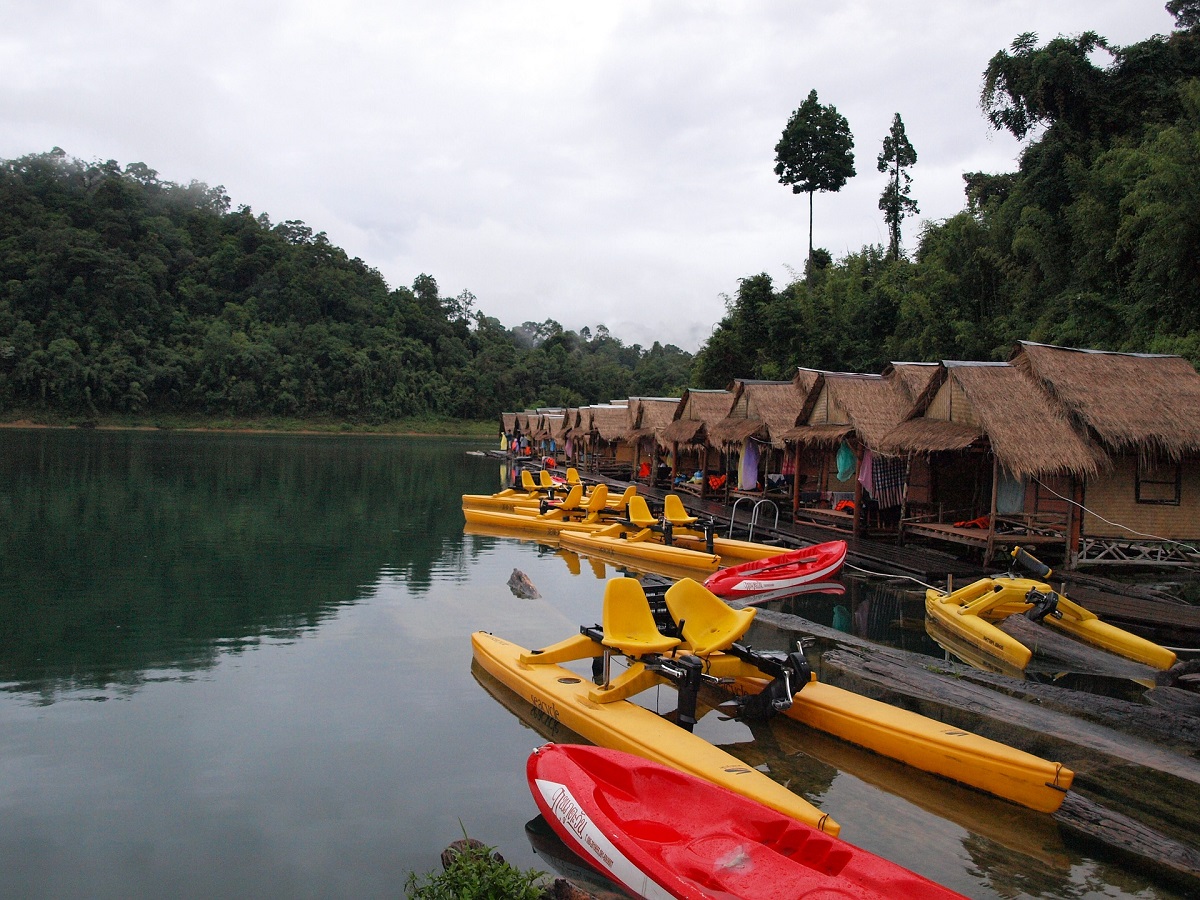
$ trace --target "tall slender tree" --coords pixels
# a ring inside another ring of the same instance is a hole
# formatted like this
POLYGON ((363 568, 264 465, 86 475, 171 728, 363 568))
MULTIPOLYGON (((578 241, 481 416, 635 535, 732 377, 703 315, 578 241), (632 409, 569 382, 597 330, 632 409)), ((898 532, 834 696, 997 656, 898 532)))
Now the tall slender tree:
POLYGON ((854 174, 853 137, 846 120, 833 105, 820 105, 815 88, 800 107, 793 112, 776 147, 775 171, 780 183, 791 185, 793 193, 809 193, 809 259, 813 252, 813 194, 817 191, 838 191, 854 174))
POLYGON ((910 197, 911 177, 906 170, 917 162, 917 153, 908 140, 900 114, 897 112, 894 116, 890 131, 883 141, 882 151, 877 159, 877 171, 889 173, 888 182, 879 200, 879 206, 889 230, 889 257, 895 259, 900 255, 901 222, 906 217, 920 212, 917 203, 910 197))

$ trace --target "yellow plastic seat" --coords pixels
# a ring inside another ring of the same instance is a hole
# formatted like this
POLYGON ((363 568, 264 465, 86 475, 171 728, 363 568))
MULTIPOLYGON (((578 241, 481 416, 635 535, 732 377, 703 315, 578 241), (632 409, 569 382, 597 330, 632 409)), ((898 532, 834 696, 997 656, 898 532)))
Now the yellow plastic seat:
POLYGON ((630 498, 628 508, 628 519, 632 524, 642 528, 650 527, 658 524, 658 520, 651 514, 645 498, 639 495, 635 495, 630 498))
POLYGON ((566 467, 565 474, 566 480, 568 484, 577 484, 582 482, 576 468, 572 467, 566 467))
POLYGON ((572 486, 564 499, 550 508, 549 512, 557 512, 562 513, 581 511, 583 498, 583 489, 581 484, 577 484, 572 486))
POLYGON ((521 481, 523 489, 529 492, 536 492, 540 490, 538 483, 534 479, 529 469, 521 469, 521 481))
POLYGON ((594 487, 585 504, 585 509, 589 516, 596 516, 607 508, 608 492, 608 488, 606 484, 599 484, 594 487))
POLYGON ((674 494, 667 494, 664 501, 664 517, 674 526, 695 524, 699 517, 690 515, 683 505, 678 495, 674 494))
POLYGON ((623 493, 610 505, 609 512, 622 513, 626 512, 630 501, 636 494, 636 486, 630 485, 625 488, 623 493))
POLYGON ((634 657, 656 653, 663 653, 678 646, 681 642, 678 638, 664 636, 659 632, 642 586, 636 579, 624 577, 610 579, 606 585, 603 602, 603 644, 627 656, 634 657))
POLYGON ((749 628, 757 612, 753 607, 735 610, 699 583, 688 577, 673 584, 666 592, 665 598, 670 614, 676 622, 681 624, 683 637, 696 655, 703 656, 726 649, 743 636, 749 628))
POLYGON ((541 488, 545 489, 557 487, 549 471, 542 469, 539 472, 539 479, 541 488))

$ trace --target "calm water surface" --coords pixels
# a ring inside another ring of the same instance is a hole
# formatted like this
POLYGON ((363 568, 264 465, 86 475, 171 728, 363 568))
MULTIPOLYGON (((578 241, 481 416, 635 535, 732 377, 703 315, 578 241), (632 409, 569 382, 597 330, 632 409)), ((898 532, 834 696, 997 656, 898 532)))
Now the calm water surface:
MULTIPOLYGON (((459 494, 496 490, 499 465, 467 454, 473 445, 450 440, 2 430, 0 448, 0 897, 252 896, 327 897, 401 896, 409 871, 432 872, 445 845, 466 833, 495 846, 516 865, 551 868, 532 848, 525 826, 537 813, 523 776, 526 756, 546 736, 570 741, 471 666, 469 633, 482 628, 531 647, 550 643, 598 619, 606 569, 535 544, 463 532, 459 494), (514 567, 527 573, 543 598, 518 599, 504 586, 514 567)), ((845 837, 976 898, 1182 897, 1063 838, 1051 820, 907 769, 780 721, 751 728, 709 710, 697 731, 801 792, 840 821, 845 837)), ((903 602, 865 581, 843 595, 779 608, 912 649, 931 649, 903 602)), ((772 636, 752 633, 754 644, 768 646, 772 636)))

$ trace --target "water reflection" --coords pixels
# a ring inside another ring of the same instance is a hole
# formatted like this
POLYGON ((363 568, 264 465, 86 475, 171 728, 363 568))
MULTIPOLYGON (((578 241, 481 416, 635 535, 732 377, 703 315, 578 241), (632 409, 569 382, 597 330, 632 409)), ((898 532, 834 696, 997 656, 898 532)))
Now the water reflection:
POLYGON ((66 688, 112 689, 117 696, 139 687, 147 671, 185 673, 210 667, 219 653, 236 653, 263 640, 293 641, 357 598, 386 572, 418 593, 465 563, 456 533, 459 511, 444 501, 463 478, 444 463, 444 443, 403 439, 5 430, 0 433, 0 504, 6 525, 0 543, 0 681, 8 690, 32 693, 47 704, 66 688))

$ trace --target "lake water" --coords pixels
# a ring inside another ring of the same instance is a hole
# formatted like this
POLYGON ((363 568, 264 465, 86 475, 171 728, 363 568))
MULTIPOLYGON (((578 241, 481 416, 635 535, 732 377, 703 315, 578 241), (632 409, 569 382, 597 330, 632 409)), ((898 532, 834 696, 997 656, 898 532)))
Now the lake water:
MULTIPOLYGON (((0 897, 401 897, 409 871, 434 872, 441 849, 465 833, 494 846, 516 865, 550 870, 547 857, 535 853, 525 827, 537 814, 523 775, 528 752, 548 736, 571 741, 472 666, 469 634, 482 628, 528 646, 543 646, 598 620, 606 570, 533 543, 464 533, 459 495, 498 489, 499 463, 466 454, 476 444, 442 439, 20 430, 0 431, 0 897), (542 599, 518 599, 505 586, 514 567, 529 575, 542 599)), ((697 731, 802 793, 841 822, 843 837, 977 898, 1174 898, 1183 896, 1062 837, 1052 820, 921 774, 781 721, 749 727, 709 710, 697 731)), ((836 625, 862 621, 873 637, 913 649, 929 649, 928 639, 880 585, 862 581, 826 604, 783 609, 836 625)))

